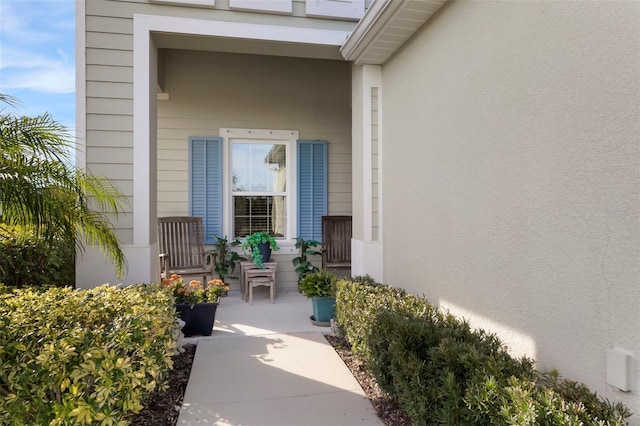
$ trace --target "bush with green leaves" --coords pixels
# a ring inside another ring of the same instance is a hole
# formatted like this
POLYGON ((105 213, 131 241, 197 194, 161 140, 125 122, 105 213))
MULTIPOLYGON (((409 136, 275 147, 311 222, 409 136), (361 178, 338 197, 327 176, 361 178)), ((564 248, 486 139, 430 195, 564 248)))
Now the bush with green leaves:
POLYGON ((505 383, 501 383, 493 377, 486 377, 484 381, 475 382, 466 392, 465 401, 474 414, 473 424, 488 424, 502 426, 512 425, 551 426, 556 425, 623 426, 628 424, 626 420, 632 413, 621 403, 612 403, 605 399, 600 398, 583 384, 561 378, 556 370, 545 373, 538 373, 538 378, 533 380, 511 377, 505 383))
POLYGON ((299 290, 306 298, 335 297, 335 286, 337 279, 337 274, 324 270, 320 270, 316 272, 308 274, 303 278, 299 285, 299 290))
POLYGON ((75 244, 73 239, 65 239, 59 236, 54 236, 46 242, 27 227, 0 225, 0 282, 16 287, 35 286, 75 286, 75 244))
POLYGON ((381 387, 399 400, 415 424, 483 424, 472 421, 475 415, 474 410, 465 404, 465 394, 471 384, 486 377, 494 377, 498 383, 506 383, 509 377, 514 376, 531 380, 534 376, 532 360, 512 358, 497 337, 482 330, 472 330, 468 323, 432 308, 421 315, 409 315, 385 310, 379 313, 374 323, 375 333, 370 336, 371 369, 381 387))
POLYGON ((603 400, 582 384, 560 379, 557 372, 539 374, 533 368, 533 361, 524 357, 519 359, 511 357, 503 343, 494 335, 479 329, 472 329, 467 321, 459 319, 428 304, 424 298, 408 294, 404 290, 378 284, 369 276, 338 281, 336 296, 336 319, 355 353, 363 357, 381 388, 401 403, 415 425, 447 424, 453 425, 625 425, 630 413, 624 405, 603 400))
POLYGON ((172 366, 171 354, 176 345, 173 336, 176 318, 172 297, 155 286, 140 285, 118 288, 105 285, 91 290, 73 290, 69 288, 53 288, 46 290, 21 289, 0 294, 0 424, 7 425, 42 424, 59 425, 102 425, 127 424, 126 414, 140 411, 144 401, 153 391, 166 389, 166 379, 172 366))
POLYGON ((392 310, 400 313, 413 314, 421 314, 432 308, 428 304, 424 298, 409 294, 404 289, 396 288, 377 283, 370 276, 361 276, 350 279, 339 280, 336 286, 336 312, 335 319, 356 354, 368 358, 370 353, 369 344, 369 339, 374 331, 374 322, 380 310, 392 310))

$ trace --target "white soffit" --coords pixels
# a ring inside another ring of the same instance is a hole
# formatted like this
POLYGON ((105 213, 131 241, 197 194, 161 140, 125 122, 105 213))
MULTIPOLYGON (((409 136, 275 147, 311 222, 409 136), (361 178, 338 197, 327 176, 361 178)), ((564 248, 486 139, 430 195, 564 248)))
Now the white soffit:
POLYGON ((447 0, 374 0, 369 8, 341 49, 341 53, 346 60, 353 61, 359 65, 367 64, 376 65, 381 65, 413 35, 447 0))
POLYGON ((142 15, 134 14, 134 37, 137 33, 151 35, 157 48, 166 48, 225 51, 241 53, 303 57, 342 60, 339 48, 349 36, 349 31, 300 27, 288 27, 272 25, 208 20, 151 15, 142 15))

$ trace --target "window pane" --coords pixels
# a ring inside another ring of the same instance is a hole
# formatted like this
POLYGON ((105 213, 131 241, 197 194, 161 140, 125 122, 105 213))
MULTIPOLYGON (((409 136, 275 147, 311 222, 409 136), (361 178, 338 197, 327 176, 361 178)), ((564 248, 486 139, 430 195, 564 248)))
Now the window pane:
POLYGON ((233 196, 234 210, 234 237, 244 237, 258 231, 265 231, 277 237, 284 237, 286 219, 285 202, 285 196, 233 196))
POLYGON ((286 146, 282 144, 237 143, 232 143, 232 192, 282 192, 286 191, 286 146))

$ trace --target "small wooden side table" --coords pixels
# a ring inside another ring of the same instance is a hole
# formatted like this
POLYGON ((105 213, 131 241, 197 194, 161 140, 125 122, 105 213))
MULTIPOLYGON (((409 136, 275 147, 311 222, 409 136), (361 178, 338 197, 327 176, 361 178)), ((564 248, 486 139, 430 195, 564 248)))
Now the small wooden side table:
MULTIPOLYGON (((242 300, 247 301, 248 297, 248 281, 246 271, 249 270, 259 270, 261 269, 251 261, 243 261, 240 263, 241 269, 240 278, 240 282, 241 296, 242 300)), ((275 275, 277 267, 277 262, 265 262, 264 264, 265 268, 260 271, 264 272, 260 275, 266 276, 270 276, 273 278, 274 286, 275 288, 275 275)))

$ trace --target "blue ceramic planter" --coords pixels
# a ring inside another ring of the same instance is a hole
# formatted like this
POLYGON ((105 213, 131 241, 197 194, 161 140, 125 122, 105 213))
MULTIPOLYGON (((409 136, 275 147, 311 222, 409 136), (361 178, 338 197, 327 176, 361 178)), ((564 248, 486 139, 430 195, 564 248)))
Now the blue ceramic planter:
POLYGON ((318 322, 326 323, 330 321, 334 316, 335 308, 335 298, 331 297, 312 297, 312 303, 314 320, 318 322))

